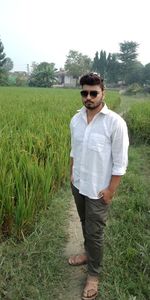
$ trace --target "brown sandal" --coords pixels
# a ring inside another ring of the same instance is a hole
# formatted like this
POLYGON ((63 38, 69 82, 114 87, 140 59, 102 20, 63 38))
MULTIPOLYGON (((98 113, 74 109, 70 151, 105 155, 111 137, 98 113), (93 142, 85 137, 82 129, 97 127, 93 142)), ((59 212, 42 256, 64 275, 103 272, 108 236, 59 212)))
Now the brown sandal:
POLYGON ((99 283, 98 277, 94 276, 92 276, 88 275, 85 287, 84 288, 82 296, 82 300, 95 300, 98 294, 98 281, 99 283))
POLYGON ((72 256, 69 258, 68 263, 72 266, 78 266, 82 265, 87 264, 88 259, 86 254, 81 254, 73 256, 72 256))

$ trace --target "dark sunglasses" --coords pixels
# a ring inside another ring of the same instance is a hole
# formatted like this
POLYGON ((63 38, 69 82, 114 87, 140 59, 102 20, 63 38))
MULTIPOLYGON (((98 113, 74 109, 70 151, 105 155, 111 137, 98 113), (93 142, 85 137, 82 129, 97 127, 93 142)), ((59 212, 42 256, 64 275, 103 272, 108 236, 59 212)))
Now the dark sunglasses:
POLYGON ((87 97, 89 93, 92 98, 98 97, 96 96, 100 93, 99 92, 95 90, 91 91, 90 92, 86 90, 82 90, 80 93, 82 97, 87 97))

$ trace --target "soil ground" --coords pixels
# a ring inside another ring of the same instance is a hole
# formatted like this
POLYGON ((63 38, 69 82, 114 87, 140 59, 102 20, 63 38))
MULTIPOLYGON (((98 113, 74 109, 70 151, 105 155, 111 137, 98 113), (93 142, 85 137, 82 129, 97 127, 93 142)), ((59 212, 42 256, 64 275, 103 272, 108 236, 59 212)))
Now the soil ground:
MULTIPOLYGON (((69 227, 68 232, 69 230, 69 238, 65 251, 65 255, 67 258, 75 254, 83 253, 84 250, 83 245, 83 239, 80 221, 76 210, 75 204, 73 198, 71 201, 70 217, 69 222, 69 227)), ((70 275, 70 280, 69 285, 64 296, 60 299, 67 300, 79 300, 81 299, 81 295, 86 277, 86 266, 80 266, 76 267, 70 266, 70 271, 69 269, 70 275)))

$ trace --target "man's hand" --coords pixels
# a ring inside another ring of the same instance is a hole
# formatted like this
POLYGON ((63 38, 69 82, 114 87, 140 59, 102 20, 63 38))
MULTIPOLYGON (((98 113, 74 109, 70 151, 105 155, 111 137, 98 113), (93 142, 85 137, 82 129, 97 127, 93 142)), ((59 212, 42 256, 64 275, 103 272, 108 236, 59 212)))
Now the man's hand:
POLYGON ((121 179, 122 176, 118 175, 112 175, 111 180, 109 186, 105 189, 100 191, 98 195, 101 199, 102 196, 103 198, 106 203, 107 204, 111 203, 111 201, 116 191, 118 186, 119 186, 121 179))
POLYGON ((103 198, 103 200, 107 203, 105 204, 110 204, 112 199, 114 195, 114 191, 113 193, 108 187, 107 189, 105 189, 99 192, 98 196, 101 198, 103 198))

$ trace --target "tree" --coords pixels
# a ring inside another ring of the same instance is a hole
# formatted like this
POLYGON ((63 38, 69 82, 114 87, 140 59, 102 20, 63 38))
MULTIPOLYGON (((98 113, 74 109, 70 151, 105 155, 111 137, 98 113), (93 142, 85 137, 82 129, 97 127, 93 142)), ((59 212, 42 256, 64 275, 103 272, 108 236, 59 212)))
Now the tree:
POLYGON ((95 56, 93 61, 92 70, 100 74, 107 82, 112 83, 117 83, 120 79, 120 64, 118 60, 118 55, 115 53, 109 53, 107 57, 106 51, 102 50, 100 51, 100 55, 99 57, 98 50, 95 54, 95 56))
POLYGON ((0 39, 0 68, 2 68, 5 63, 6 58, 5 60, 6 53, 5 55, 4 51, 4 47, 2 42, 0 39))
POLYGON ((46 87, 51 87, 56 81, 55 73, 57 69, 55 68, 55 64, 53 63, 43 62, 39 64, 34 66, 33 71, 29 79, 29 86, 46 87))
POLYGON ((150 85, 150 63, 149 63, 145 65, 144 70, 144 83, 145 83, 150 85))
POLYGON ((128 77, 131 71, 132 71, 138 55, 137 51, 137 47, 139 46, 136 42, 130 41, 126 41, 122 43, 120 43, 120 53, 118 54, 118 58, 119 58, 121 62, 122 76, 122 80, 126 81, 124 82, 127 83, 128 81, 128 77))
POLYGON ((76 80, 78 80, 80 76, 90 71, 91 69, 91 60, 88 56, 84 55, 83 54, 78 52, 79 51, 70 50, 65 63, 65 69, 68 73, 68 74, 73 76, 76 80))
POLYGON ((126 82, 127 84, 131 84, 135 83, 142 84, 144 80, 144 67, 139 61, 135 61, 132 65, 132 68, 130 69, 130 73, 129 71, 127 78, 126 76, 126 82))
POLYGON ((6 54, 4 52, 4 47, 2 42, 0 39, 0 85, 8 85, 9 83, 8 77, 9 73, 9 71, 13 68, 13 64, 12 60, 8 57, 6 57, 6 54))
POLYGON ((0 39, 0 85, 5 85, 7 80, 7 75, 5 70, 4 69, 4 65, 6 60, 5 56, 7 55, 4 53, 4 47, 2 42, 0 39))
POLYGON ((95 55, 92 66, 92 70, 95 72, 99 73, 99 57, 98 50, 95 54, 95 55))
POLYGON ((99 65, 99 72, 102 77, 105 78, 106 73, 107 69, 107 64, 106 51, 101 50, 100 54, 99 65))
POLYGON ((7 72, 11 71, 13 68, 13 61, 8 57, 7 56, 3 65, 3 69, 7 72))
POLYGON ((94 60, 93 61, 92 70, 96 72, 102 76, 104 78, 106 74, 107 66, 107 62, 106 51, 102 50, 100 51, 100 55, 99 57, 98 50, 95 54, 94 60))
POLYGON ((31 65, 31 72, 33 73, 37 67, 38 66, 38 62, 37 64, 34 60, 31 65))
POLYGON ((120 64, 118 60, 118 55, 115 53, 109 53, 108 57, 107 58, 107 74, 106 76, 107 82, 112 83, 117 83, 120 79, 120 64))

